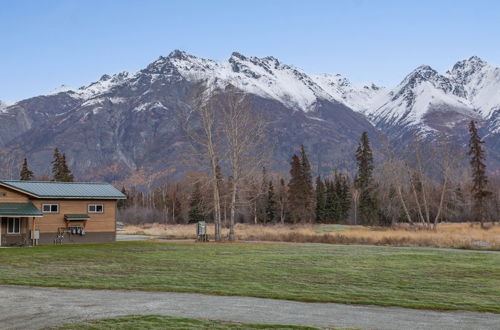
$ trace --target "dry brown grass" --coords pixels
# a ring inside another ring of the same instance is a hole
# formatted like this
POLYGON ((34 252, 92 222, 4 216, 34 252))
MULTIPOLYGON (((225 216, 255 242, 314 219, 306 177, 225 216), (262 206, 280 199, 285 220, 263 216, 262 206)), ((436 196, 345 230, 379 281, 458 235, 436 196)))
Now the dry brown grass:
MULTIPOLYGON (((427 247, 500 250, 500 225, 491 226, 487 229, 482 229, 477 225, 472 226, 467 223, 443 223, 438 225, 437 230, 418 229, 405 227, 393 228, 376 228, 360 226, 326 225, 258 225, 236 224, 237 240, 243 240, 328 243, 333 244, 360 244, 427 247)), ((147 224, 140 226, 127 226, 120 232, 126 234, 142 234, 158 236, 170 239, 196 239, 196 224, 181 225, 147 224)), ((213 236, 213 226, 208 226, 209 236, 213 236)), ((228 230, 224 229, 223 234, 227 237, 228 230)))

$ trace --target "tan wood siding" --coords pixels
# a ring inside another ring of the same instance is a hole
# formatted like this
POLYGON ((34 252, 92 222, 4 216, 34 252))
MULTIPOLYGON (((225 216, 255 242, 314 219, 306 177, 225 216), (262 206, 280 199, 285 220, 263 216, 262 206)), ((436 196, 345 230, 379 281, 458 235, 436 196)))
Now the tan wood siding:
POLYGON ((0 187, 0 203, 5 202, 3 203, 14 202, 26 202, 28 201, 28 197, 24 194, 23 194, 11 189, 3 187, 0 187))
POLYGON ((38 209, 42 210, 42 204, 59 204, 59 213, 44 213, 43 217, 36 220, 37 226, 41 233, 52 233, 57 232, 58 228, 74 225, 84 227, 86 232, 115 232, 116 210, 115 205, 117 201, 75 200, 32 200, 33 203, 38 209), (64 214, 88 214, 90 218, 86 221, 74 221, 68 222, 64 220, 64 214), (104 213, 88 213, 88 204, 104 204, 104 213))

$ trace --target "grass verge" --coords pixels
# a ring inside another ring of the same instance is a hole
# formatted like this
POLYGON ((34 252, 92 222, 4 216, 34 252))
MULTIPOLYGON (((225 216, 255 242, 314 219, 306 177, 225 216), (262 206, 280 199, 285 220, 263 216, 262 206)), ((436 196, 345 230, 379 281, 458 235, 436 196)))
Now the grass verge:
POLYGON ((290 329, 303 330, 313 330, 318 328, 298 326, 284 325, 256 324, 250 324, 234 323, 219 321, 201 320, 186 318, 180 318, 165 316, 149 315, 145 316, 135 315, 84 322, 82 322, 47 328, 45 329, 64 330, 91 330, 114 329, 184 329, 188 330, 195 329, 212 329, 216 330, 231 329, 281 329, 286 330, 290 329))
POLYGON ((207 294, 247 296, 314 302, 332 302, 356 304, 390 305, 402 307, 500 312, 500 254, 493 252, 477 252, 447 251, 401 248, 349 246, 310 246, 301 245, 184 243, 128 242, 58 246, 44 246, 33 248, 0 249, 0 283, 5 284, 78 288, 148 290, 157 291, 194 292, 207 294))

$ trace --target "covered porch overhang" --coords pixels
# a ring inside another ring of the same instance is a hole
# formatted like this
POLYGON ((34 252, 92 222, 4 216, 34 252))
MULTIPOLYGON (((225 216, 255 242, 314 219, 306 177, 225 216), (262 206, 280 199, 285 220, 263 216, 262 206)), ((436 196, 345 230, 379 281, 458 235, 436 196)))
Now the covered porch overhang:
POLYGON ((24 203, 0 203, 0 217, 42 217, 43 215, 41 211, 36 208, 34 204, 30 202, 24 203))
POLYGON ((67 221, 85 221, 90 219, 90 216, 86 214, 64 214, 64 219, 67 221))

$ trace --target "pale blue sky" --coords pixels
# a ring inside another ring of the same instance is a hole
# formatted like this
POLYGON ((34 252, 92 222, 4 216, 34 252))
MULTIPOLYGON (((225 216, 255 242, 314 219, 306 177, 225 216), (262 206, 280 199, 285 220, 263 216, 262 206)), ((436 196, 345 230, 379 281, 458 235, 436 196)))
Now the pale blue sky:
POLYGON ((50 91, 62 84, 77 87, 96 80, 103 74, 139 70, 161 55, 166 55, 174 49, 181 49, 198 56, 219 60, 227 59, 234 50, 250 56, 275 56, 285 63, 294 65, 310 73, 341 73, 355 83, 372 81, 385 86, 394 85, 419 64, 428 64, 442 72, 451 67, 456 61, 476 55, 495 65, 500 67, 500 1, 422 0, 417 1, 389 0, 302 1, 296 0, 239 1, 211 0, 148 1, 104 0, 61 1, 37 0, 0 0, 0 100, 13 101, 50 91))

